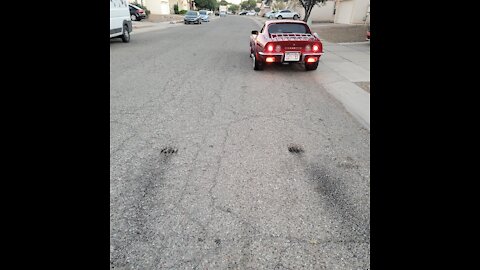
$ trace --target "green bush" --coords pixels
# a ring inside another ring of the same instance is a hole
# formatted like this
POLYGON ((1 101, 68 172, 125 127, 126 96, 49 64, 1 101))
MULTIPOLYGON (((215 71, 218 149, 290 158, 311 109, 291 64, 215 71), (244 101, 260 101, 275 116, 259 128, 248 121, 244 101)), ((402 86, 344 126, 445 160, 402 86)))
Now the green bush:
POLYGON ((187 10, 181 10, 180 9, 179 14, 184 15, 186 12, 187 14, 187 10))

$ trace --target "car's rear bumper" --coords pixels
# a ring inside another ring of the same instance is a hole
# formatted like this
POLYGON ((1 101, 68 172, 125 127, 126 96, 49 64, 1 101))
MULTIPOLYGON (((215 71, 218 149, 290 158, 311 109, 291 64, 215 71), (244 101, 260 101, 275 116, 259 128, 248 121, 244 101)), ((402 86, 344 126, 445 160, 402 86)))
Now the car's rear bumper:
POLYGON ((317 53, 301 53, 299 61, 284 61, 284 53, 270 52, 259 52, 260 58, 262 61, 266 61, 266 58, 269 57, 274 57, 276 62, 280 63, 281 62, 300 62, 300 63, 304 62, 306 57, 315 57, 318 59, 324 54, 323 52, 317 53))

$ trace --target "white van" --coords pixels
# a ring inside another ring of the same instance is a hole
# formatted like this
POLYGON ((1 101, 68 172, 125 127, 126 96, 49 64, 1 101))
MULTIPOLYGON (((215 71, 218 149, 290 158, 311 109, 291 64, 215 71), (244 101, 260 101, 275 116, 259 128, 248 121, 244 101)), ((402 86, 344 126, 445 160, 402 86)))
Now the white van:
POLYGON ((130 33, 132 30, 132 25, 129 8, 127 0, 110 0, 110 38, 120 37, 123 42, 130 42, 130 33))

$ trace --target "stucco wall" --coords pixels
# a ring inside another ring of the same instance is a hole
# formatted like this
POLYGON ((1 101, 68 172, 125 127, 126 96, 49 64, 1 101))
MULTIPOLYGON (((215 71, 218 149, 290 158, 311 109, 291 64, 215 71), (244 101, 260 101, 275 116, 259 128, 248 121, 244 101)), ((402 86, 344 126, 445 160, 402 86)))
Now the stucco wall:
POLYGON ((333 1, 327 1, 324 6, 322 5, 318 6, 314 6, 314 7, 311 12, 310 17, 313 23, 314 22, 333 22, 334 20, 334 16, 333 11, 335 6, 335 2, 333 1))
POLYGON ((165 15, 170 14, 170 8, 169 1, 167 0, 144 0, 144 3, 147 8, 151 11, 151 14, 161 15, 165 15))
POLYGON ((354 24, 358 24, 365 23, 367 12, 369 5, 369 0, 355 0, 354 3, 353 11, 350 23, 354 24))
POLYGON ((351 18, 354 5, 355 1, 351 0, 347 1, 341 1, 338 6, 336 12, 335 19, 335 23, 346 24, 350 24, 351 22, 351 18))

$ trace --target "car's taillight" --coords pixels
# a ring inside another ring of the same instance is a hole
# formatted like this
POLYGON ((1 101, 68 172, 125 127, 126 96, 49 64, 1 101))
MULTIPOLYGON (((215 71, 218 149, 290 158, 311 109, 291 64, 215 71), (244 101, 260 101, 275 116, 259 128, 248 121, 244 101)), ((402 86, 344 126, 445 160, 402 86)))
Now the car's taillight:
POLYGON ((310 45, 306 45, 304 50, 307 52, 311 51, 311 46, 310 45))
POLYGON ((308 63, 313 63, 317 61, 317 58, 315 57, 309 57, 307 60, 308 63))
POLYGON ((139 10, 138 9, 139 13, 144 13, 144 10, 140 9, 139 10))
POLYGON ((276 45, 275 47, 275 51, 278 52, 282 51, 281 50, 281 46, 280 45, 276 45))
POLYGON ((313 44, 313 51, 315 52, 319 50, 319 46, 315 44, 314 46, 313 44))
POLYGON ((272 45, 268 45, 267 47, 267 51, 272 52, 273 52, 274 46, 272 45))

